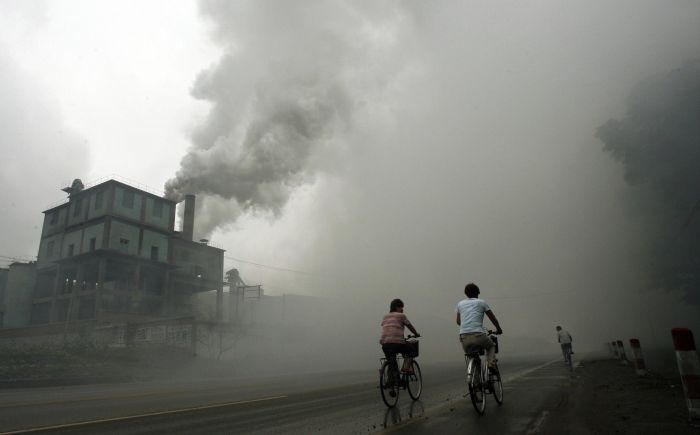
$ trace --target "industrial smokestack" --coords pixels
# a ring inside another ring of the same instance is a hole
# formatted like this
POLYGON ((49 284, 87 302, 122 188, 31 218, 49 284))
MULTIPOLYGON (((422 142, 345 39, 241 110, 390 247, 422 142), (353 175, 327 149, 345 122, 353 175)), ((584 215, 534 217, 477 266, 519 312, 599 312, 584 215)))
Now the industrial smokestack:
POLYGON ((182 238, 188 240, 193 240, 194 221, 195 209, 195 195, 191 194, 187 194, 185 197, 185 206, 184 213, 182 234, 182 238))

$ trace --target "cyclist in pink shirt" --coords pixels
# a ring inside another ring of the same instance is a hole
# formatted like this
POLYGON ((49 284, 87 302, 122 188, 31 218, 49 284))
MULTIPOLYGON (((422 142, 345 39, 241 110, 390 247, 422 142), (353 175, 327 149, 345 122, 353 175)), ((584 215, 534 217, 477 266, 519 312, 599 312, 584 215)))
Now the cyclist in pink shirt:
POLYGON ((382 332, 380 340, 384 354, 392 366, 392 369, 398 372, 398 368, 396 360, 396 355, 401 352, 404 356, 404 363, 402 371, 410 371, 412 358, 408 357, 411 352, 411 347, 406 342, 404 335, 404 328, 406 327, 417 337, 421 337, 403 312, 404 304, 400 299, 393 299, 390 304, 390 312, 384 316, 381 324, 382 328, 382 332))

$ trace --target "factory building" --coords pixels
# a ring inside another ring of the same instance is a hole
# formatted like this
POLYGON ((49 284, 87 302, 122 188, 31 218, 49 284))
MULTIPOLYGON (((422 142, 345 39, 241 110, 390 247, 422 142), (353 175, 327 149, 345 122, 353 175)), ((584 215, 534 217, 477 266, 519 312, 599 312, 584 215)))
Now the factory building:
POLYGON ((194 242, 195 197, 188 194, 185 199, 182 231, 175 231, 176 202, 115 179, 111 179, 85 188, 80 180, 75 180, 71 186, 63 189, 68 195, 67 199, 46 210, 35 268, 35 278, 28 301, 28 325, 41 325, 87 321, 102 323, 138 322, 194 315, 193 296, 201 292, 217 291, 217 318, 221 318, 222 307, 224 250, 210 245, 206 241, 194 242))

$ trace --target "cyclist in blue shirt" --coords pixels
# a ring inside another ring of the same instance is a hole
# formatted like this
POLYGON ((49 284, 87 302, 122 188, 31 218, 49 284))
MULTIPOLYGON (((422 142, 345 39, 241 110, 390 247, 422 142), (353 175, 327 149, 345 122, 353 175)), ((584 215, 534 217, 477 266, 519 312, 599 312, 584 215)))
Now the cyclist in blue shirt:
POLYGON ((483 326, 483 321, 484 313, 488 317, 496 328, 496 334, 502 334, 502 330, 498 321, 489 306, 486 302, 478 298, 480 291, 477 285, 471 283, 466 285, 464 291, 467 297, 458 303, 456 307, 456 322, 459 326, 460 340, 465 352, 472 346, 482 346, 486 351, 487 363, 490 368, 496 363, 495 350, 495 344, 489 337, 486 330, 483 326))

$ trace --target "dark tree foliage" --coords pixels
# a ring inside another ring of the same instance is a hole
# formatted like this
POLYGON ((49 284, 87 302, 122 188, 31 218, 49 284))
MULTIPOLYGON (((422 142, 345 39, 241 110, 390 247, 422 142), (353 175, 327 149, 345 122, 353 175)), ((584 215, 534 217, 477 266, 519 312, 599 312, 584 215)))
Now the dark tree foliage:
POLYGON ((652 287, 682 291, 688 303, 700 304, 700 61, 694 61, 670 72, 649 78, 636 86, 627 101, 627 110, 623 119, 610 119, 598 129, 597 136, 604 144, 604 150, 623 165, 626 180, 633 188, 632 195, 638 198, 636 210, 646 214, 656 226, 649 234, 650 244, 648 270, 652 287))

